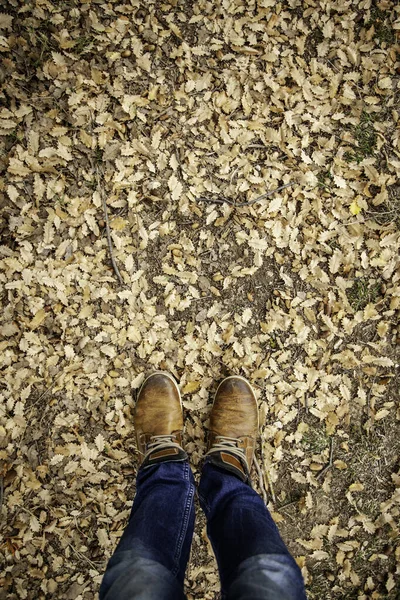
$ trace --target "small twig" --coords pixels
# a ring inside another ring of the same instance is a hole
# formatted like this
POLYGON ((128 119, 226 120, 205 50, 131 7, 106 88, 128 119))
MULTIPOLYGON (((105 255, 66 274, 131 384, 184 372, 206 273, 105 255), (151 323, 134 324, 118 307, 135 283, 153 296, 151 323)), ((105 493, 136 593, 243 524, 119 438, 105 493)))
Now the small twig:
POLYGON ((268 192, 249 201, 238 203, 234 201, 223 196, 218 196, 214 198, 206 196, 197 197, 197 201, 202 201, 212 203, 222 204, 226 203, 232 206, 237 207, 249 206, 278 192, 290 186, 294 185, 294 182, 290 182, 268 192))
POLYGON ((31 511, 22 506, 19 506, 19 509, 24 511, 30 515, 35 518, 37 518, 31 511))
POLYGON ((283 185, 255 198, 255 199, 245 202, 237 204, 234 205, 238 207, 239 207, 251 205, 274 194, 275 193, 293 185, 294 185, 293 181, 283 185))
MULTIPOLYGON (((94 165, 93 157, 89 155, 89 160, 91 165, 92 173, 95 173, 96 175, 97 190, 101 198, 102 202, 107 239, 110 257, 113 268, 116 275, 121 285, 124 283, 121 275, 115 260, 113 252, 113 248, 110 229, 109 222, 108 210, 105 195, 102 188, 100 184, 100 174, 98 164, 94 165)), ((90 129, 92 134, 93 122, 93 116, 91 113, 90 129)))
POLYGON ((121 285, 124 283, 121 275, 115 260, 113 252, 113 248, 111 236, 109 223, 108 210, 105 196, 100 185, 100 176, 98 167, 96 164, 96 178, 98 191, 100 195, 102 201, 104 217, 105 224, 109 251, 111 262, 115 273, 121 285))
POLYGON ((265 474, 268 486, 270 490, 272 500, 275 505, 276 503, 276 498, 274 489, 272 481, 269 475, 269 474, 268 470, 265 470, 265 474))
POLYGON ((156 19, 168 30, 169 30, 176 39, 179 42, 177 43, 182 42, 182 37, 175 32, 171 27, 167 20, 165 19, 158 13, 156 19))
POLYGON ((239 165, 233 172, 230 178, 230 179, 231 184, 233 180, 237 175, 239 171, 239 165))
POLYGON ((263 500, 266 505, 268 500, 267 496, 264 483, 264 478, 259 464, 255 456, 254 458, 254 464, 256 468, 258 476, 260 489, 261 489, 263 500))
MULTIPOLYGON (((263 499, 265 504, 267 504, 268 500, 266 489, 268 487, 270 491, 271 497, 274 504, 276 504, 276 498, 272 481, 269 475, 268 469, 265 468, 262 471, 260 465, 254 456, 254 464, 258 475, 260 488, 262 493, 263 499), (266 479, 267 487, 265 484, 266 479)), ((264 463, 262 447, 261 449, 261 462, 264 467, 264 463)))
MULTIPOLYGON (((264 461, 263 444, 261 442, 261 461, 264 468, 262 472, 258 463, 257 460, 253 460, 257 470, 260 482, 262 482, 262 493, 265 505, 267 505, 267 499, 268 501, 266 490, 266 486, 269 490, 271 495, 272 502, 276 505, 276 498, 274 489, 272 481, 268 470, 265 466, 264 461), (266 480, 266 485, 264 484, 266 480)), ((263 435, 264 431, 260 434, 263 435)))
POLYGON ((316 479, 317 479, 321 478, 323 474, 327 472, 333 465, 333 456, 334 444, 333 437, 331 437, 330 446, 330 455, 328 464, 316 475, 316 479))
POLYGON ((368 209, 367 214, 376 215, 390 215, 397 212, 395 208, 389 211, 373 211, 369 210, 368 209))
POLYGON ((95 563, 94 563, 87 557, 82 553, 75 549, 72 545, 73 544, 68 544, 68 547, 80 558, 86 560, 89 565, 97 571, 98 569, 95 563))
POLYGON ((375 383, 377 377, 376 373, 374 377, 374 378, 367 397, 367 420, 366 424, 368 424, 367 432, 367 436, 369 436, 370 430, 369 422, 371 417, 371 398, 373 390, 373 387, 375 383))
POLYGON ((235 203, 229 199, 222 196, 219 196, 215 198, 205 196, 201 196, 196 199, 198 201, 220 204, 228 204, 235 207, 235 203))
MULTIPOLYGON (((26 430, 29 425, 29 420, 32 415, 32 411, 35 406, 52 390, 64 373, 63 369, 55 378, 54 380, 49 387, 45 389, 43 393, 28 407, 29 413, 29 415, 26 424, 25 429, 22 431, 21 436, 25 433, 26 430)), ((40 422, 44 419, 43 418, 45 411, 43 411, 43 415, 40 422)), ((60 368, 64 367, 66 363, 64 361, 64 363, 60 368)))
POLYGON ((0 516, 1 514, 3 504, 4 494, 4 486, 3 477, 0 477, 0 516))
POLYGON ((48 392, 50 392, 64 373, 64 371, 62 371, 62 372, 58 374, 54 380, 48 388, 29 406, 29 409, 31 409, 42 399, 46 396, 48 392))
POLYGON ((292 501, 289 501, 285 503, 278 507, 277 508, 278 512, 279 511, 292 505, 297 504, 298 504, 301 499, 302 498, 298 498, 292 501))
POLYGON ((182 181, 183 181, 183 173, 182 166, 180 158, 179 151, 179 150, 175 143, 174 145, 175 151, 175 155, 178 165, 179 174, 182 181))

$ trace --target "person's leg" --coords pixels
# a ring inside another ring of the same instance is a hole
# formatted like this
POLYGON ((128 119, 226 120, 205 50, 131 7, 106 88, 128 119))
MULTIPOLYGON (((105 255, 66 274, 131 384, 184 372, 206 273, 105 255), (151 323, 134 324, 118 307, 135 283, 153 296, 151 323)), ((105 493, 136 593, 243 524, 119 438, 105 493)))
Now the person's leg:
POLYGON ((183 597, 183 583, 186 567, 189 557, 195 519, 194 504, 194 485, 193 476, 187 460, 177 462, 164 462, 149 468, 140 468, 137 479, 137 490, 129 522, 109 563, 103 579, 100 594, 101 599, 123 600, 141 598, 141 593, 146 598, 178 598, 183 597))
POLYGON ((100 600, 176 600, 184 597, 183 584, 186 567, 189 557, 195 517, 194 504, 194 479, 185 453, 181 447, 183 422, 179 391, 174 380, 167 375, 156 373, 146 380, 139 394, 135 414, 135 427, 139 452, 143 462, 138 473, 135 499, 128 524, 114 553, 108 564, 100 589, 100 600))
POLYGON ((207 460, 204 465, 199 488, 199 495, 201 506, 207 517, 207 530, 217 561, 220 575, 223 598, 231 600, 296 600, 305 599, 304 584, 300 570, 285 545, 274 522, 261 497, 245 482, 236 475, 207 460))
POLYGON ((209 448, 203 470, 199 488, 200 503, 207 517, 207 529, 217 560, 221 581, 222 596, 231 600, 305 600, 304 584, 300 570, 281 538, 277 528, 261 497, 251 488, 249 474, 254 455, 255 442, 258 431, 258 410, 253 390, 247 381, 239 377, 231 377, 224 380, 217 390, 210 418, 209 448))

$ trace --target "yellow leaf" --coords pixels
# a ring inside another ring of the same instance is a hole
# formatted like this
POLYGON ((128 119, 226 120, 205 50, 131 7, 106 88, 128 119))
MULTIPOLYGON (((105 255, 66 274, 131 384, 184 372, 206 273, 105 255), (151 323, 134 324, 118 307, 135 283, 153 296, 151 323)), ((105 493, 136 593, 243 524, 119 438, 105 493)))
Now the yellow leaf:
POLYGON ((362 483, 358 482, 351 484, 349 488, 349 491, 354 492, 362 491, 364 490, 364 486, 362 483))
POLYGON ((375 420, 380 420, 384 418, 389 414, 389 410, 388 410, 384 408, 380 410, 375 414, 375 420))
POLYGON ((92 315, 93 311, 93 309, 91 305, 87 304, 83 306, 78 316, 79 319, 84 319, 88 318, 92 315))
POLYGON ((87 148, 92 148, 93 146, 93 141, 96 139, 90 135, 85 131, 84 130, 80 130, 79 134, 82 142, 87 148))
POLYGON ((156 99, 160 85, 155 85, 150 87, 148 94, 148 99, 151 100, 151 101, 156 99))
POLYGON ((44 309, 40 309, 35 315, 31 321, 29 325, 29 327, 33 330, 40 326, 42 324, 46 317, 46 312, 44 309))
POLYGON ((201 384, 201 382, 199 381, 191 381, 186 384, 183 389, 183 393, 192 393, 198 390, 201 384))
POLYGON ((116 231, 121 231, 127 226, 128 222, 124 219, 120 217, 116 217, 111 221, 110 225, 111 229, 115 230, 116 231))
POLYGON ((0 352, 2 352, 7 348, 10 343, 9 341, 3 341, 1 342, 0 343, 0 352))
POLYGON ((355 200, 350 206, 350 212, 354 215, 356 215, 360 213, 362 209, 361 208, 357 203, 355 200))
POLYGON ((347 465, 344 461, 340 460, 336 460, 335 462, 334 460, 334 465, 337 469, 342 470, 343 470, 347 469, 347 465))

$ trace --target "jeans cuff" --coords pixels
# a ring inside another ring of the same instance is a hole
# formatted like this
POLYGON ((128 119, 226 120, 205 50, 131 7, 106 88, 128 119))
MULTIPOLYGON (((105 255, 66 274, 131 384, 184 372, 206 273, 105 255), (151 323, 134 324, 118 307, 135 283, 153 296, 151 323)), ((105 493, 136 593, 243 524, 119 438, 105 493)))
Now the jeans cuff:
POLYGON ((182 449, 174 448, 169 448, 162 451, 156 451, 150 454, 146 458, 141 466, 141 469, 147 469, 162 463, 169 462, 183 462, 188 460, 188 456, 186 452, 182 449), (165 450, 170 450, 170 452, 166 452, 165 450))
POLYGON ((207 456, 204 465, 211 464, 221 470, 232 474, 251 487, 251 481, 247 466, 244 461, 240 461, 235 455, 225 452, 216 452, 207 456))

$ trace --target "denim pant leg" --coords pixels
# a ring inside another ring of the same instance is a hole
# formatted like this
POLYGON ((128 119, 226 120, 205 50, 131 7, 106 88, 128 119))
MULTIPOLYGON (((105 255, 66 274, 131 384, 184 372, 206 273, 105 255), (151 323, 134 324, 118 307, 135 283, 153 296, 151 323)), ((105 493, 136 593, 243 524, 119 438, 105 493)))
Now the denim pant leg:
POLYGON ((222 597, 232 600, 305 600, 304 584, 300 569, 287 549, 271 516, 260 496, 248 485, 232 474, 206 461, 202 473, 199 489, 200 503, 207 517, 207 532, 212 544, 217 561, 221 580, 222 597))
POLYGON ((189 557, 195 519, 194 500, 194 480, 188 461, 166 462, 138 471, 136 494, 128 524, 113 555, 108 564, 100 589, 100 600, 175 600, 184 598, 183 585, 186 567, 189 557))

